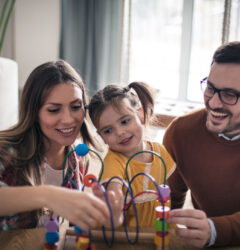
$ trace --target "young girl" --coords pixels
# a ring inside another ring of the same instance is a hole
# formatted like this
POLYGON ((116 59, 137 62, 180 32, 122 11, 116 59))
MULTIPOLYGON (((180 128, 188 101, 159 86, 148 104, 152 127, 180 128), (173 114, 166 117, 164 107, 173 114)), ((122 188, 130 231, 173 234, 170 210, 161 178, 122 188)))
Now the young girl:
POLYGON ((105 202, 90 193, 82 192, 78 190, 69 190, 73 188, 80 188, 81 182, 77 171, 78 165, 75 154, 71 154, 67 160, 66 171, 62 174, 62 164, 67 153, 74 147, 74 143, 77 137, 81 137, 86 144, 94 144, 86 123, 85 106, 87 101, 83 81, 74 69, 66 61, 61 60, 54 62, 48 62, 37 67, 30 75, 25 85, 22 93, 18 123, 11 128, 0 132, 0 198, 1 202, 0 211, 0 230, 36 227, 39 223, 39 217, 43 218, 43 208, 47 208, 85 230, 98 224, 108 224, 110 215, 105 202), (61 187, 62 183, 70 189, 61 187))
MULTIPOLYGON (((141 82, 134 82, 125 87, 118 85, 107 85, 104 89, 97 92, 91 99, 89 106, 89 115, 99 134, 102 138, 109 148, 104 160, 104 171, 102 177, 102 183, 106 183, 111 177, 116 176, 126 180, 125 170, 128 159, 135 153, 146 150, 150 150, 159 154, 165 161, 167 168, 167 177, 172 173, 175 168, 175 163, 162 144, 145 140, 144 135, 144 126, 147 124, 153 113, 154 105, 153 95, 148 85, 141 82)), ((148 153, 142 153, 136 155, 130 162, 128 169, 129 180, 139 172, 148 173, 154 177, 158 185, 163 183, 164 177, 164 168, 160 159, 155 155, 148 153)), ((155 202, 157 198, 155 194, 146 194, 138 196, 135 200, 138 213, 139 223, 140 226, 153 226, 155 219, 155 202)), ((134 195, 150 189, 157 191, 152 182, 146 176, 139 176, 132 182, 132 190, 134 195)), ((127 224, 131 226, 135 226, 135 215, 132 206, 127 210, 127 224)), ((115 179, 109 184, 109 189, 118 192, 122 189, 122 182, 115 179)))

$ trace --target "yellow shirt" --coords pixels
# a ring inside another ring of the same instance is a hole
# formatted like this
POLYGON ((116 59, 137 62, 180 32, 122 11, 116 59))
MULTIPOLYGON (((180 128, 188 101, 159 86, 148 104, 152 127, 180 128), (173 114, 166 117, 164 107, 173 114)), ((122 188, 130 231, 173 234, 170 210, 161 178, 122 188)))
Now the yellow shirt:
MULTIPOLYGON (((158 185, 163 184, 164 180, 164 175, 165 171, 164 166, 161 160, 155 155, 153 155, 153 161, 150 163, 146 163, 138 161, 132 158, 128 166, 128 176, 130 181, 137 174, 141 172, 150 174, 155 180, 158 185)), ((125 171, 127 162, 129 158, 120 153, 109 150, 107 154, 104 159, 104 169, 103 174, 101 179, 101 183, 106 183, 112 176, 117 176, 127 181, 127 179, 125 171)), ((139 226, 154 226, 155 218, 155 206, 157 195, 145 193, 145 194, 140 195, 134 199, 136 204, 139 222, 139 226)), ((175 163, 163 145, 155 142, 148 142, 151 144, 152 150, 160 155, 164 161, 166 166, 166 174, 167 178, 172 174, 175 169, 175 163)), ((154 185, 150 179, 144 175, 140 175, 135 178, 131 186, 134 196, 142 191, 151 190, 157 191, 154 185)), ((136 217, 134 213, 133 206, 132 206, 126 211, 127 225, 130 226, 136 226, 136 217)), ((114 182, 119 182, 122 184, 117 178, 111 181, 114 182)), ((126 190, 123 188, 124 195, 126 190)), ((129 196, 127 201, 131 200, 129 196)))

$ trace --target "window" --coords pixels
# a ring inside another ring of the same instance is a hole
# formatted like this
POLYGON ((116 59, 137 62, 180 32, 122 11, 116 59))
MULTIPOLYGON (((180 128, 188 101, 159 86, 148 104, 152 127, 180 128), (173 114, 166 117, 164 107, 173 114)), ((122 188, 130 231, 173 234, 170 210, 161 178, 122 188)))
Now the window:
MULTIPOLYGON (((199 82, 205 76, 209 73, 212 55, 216 49, 222 42, 223 20, 225 7, 225 1, 220 0, 160 0, 125 0, 125 21, 128 25, 128 41, 124 44, 128 45, 128 78, 130 82, 138 80, 145 81, 160 91, 160 98, 167 98, 185 101, 202 102, 202 95, 199 82)), ((226 1, 231 4, 229 35, 229 41, 240 40, 240 0, 226 1)), ((229 29, 226 22, 225 28, 229 29)))

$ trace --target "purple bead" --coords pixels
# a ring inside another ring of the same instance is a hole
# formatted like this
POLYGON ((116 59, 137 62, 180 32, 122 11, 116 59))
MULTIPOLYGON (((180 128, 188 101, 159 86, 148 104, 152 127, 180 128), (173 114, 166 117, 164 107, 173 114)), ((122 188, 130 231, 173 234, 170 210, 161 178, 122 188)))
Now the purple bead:
POLYGON ((45 223, 45 227, 48 233, 49 232, 57 232, 59 228, 59 224, 57 220, 55 219, 50 219, 45 223))
POLYGON ((160 192, 163 198, 168 198, 169 197, 171 192, 169 186, 165 184, 160 184, 162 185, 159 185, 160 192))

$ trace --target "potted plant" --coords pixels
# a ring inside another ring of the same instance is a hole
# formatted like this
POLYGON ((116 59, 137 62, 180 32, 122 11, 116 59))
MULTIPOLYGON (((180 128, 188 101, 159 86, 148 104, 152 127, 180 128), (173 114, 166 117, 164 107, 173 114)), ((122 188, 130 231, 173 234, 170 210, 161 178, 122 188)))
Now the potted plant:
MULTIPOLYGON (((12 125, 16 123, 18 118, 18 66, 16 62, 8 58, 0 57, 0 131, 1 130, 5 129, 12 125)), ((10 18, 11 18, 16 0, 5 0, 2 7, 0 15, 0 56, 1 56, 3 46, 6 33, 10 18)))

